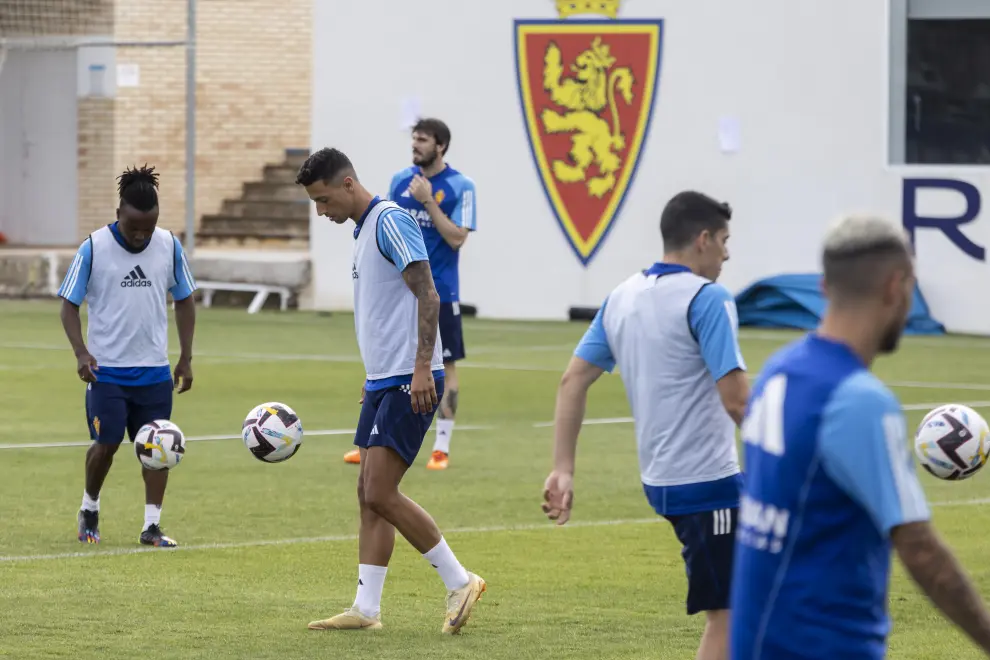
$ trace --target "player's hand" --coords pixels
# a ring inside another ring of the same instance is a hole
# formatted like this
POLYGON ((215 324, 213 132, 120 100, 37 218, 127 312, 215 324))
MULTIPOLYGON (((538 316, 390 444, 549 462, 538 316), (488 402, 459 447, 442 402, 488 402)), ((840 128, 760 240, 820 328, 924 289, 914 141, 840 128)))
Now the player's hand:
POLYGON ((436 407, 438 400, 434 379, 430 369, 417 367, 414 372, 410 389, 410 396, 413 413, 427 413, 432 411, 436 407))
POLYGON ((180 394, 188 390, 192 387, 193 377, 190 358, 180 358, 174 370, 173 379, 174 387, 178 387, 178 393, 180 394))
POLYGON ((549 519, 556 521, 556 525, 563 525, 568 521, 573 502, 573 475, 555 470, 547 478, 544 489, 542 509, 549 519))
POLYGON ((362 384, 361 393, 360 398, 358 403, 363 405, 365 398, 366 392, 366 388, 365 384, 362 384))
POLYGON ((428 179, 417 173, 413 179, 409 187, 409 192, 416 200, 422 204, 426 204, 432 196, 432 186, 428 179))
POLYGON ((95 371, 98 371, 98 367, 97 362, 94 357, 87 352, 85 352, 77 356, 77 372, 81 380, 88 383, 96 382, 95 371))

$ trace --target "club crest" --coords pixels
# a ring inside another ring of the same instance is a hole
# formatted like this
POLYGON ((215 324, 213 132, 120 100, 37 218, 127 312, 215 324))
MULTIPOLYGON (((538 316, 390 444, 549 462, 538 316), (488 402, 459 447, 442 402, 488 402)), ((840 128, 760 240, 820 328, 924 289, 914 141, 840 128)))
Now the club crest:
POLYGON ((581 264, 588 265, 617 217, 634 176, 649 129, 661 60, 663 20, 617 20, 619 0, 556 0, 560 20, 515 20, 515 50, 519 93, 529 144, 548 202, 581 264))

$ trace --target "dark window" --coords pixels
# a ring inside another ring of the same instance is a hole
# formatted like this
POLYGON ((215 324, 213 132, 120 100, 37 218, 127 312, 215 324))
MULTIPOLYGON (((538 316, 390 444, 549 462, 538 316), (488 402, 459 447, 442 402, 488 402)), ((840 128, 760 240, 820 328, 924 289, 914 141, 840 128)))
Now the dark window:
POLYGON ((939 19, 910 19, 907 31, 907 76, 905 124, 905 161, 909 163, 930 164, 990 164, 990 19, 943 20, 939 19))

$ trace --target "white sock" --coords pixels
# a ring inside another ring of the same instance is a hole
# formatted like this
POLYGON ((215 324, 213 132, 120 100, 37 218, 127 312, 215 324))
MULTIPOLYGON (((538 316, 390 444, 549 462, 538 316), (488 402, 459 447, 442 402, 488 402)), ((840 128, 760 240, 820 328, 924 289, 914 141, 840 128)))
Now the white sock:
POLYGON ((359 582, 353 607, 366 616, 373 618, 378 616, 380 612, 380 606, 387 567, 374 565, 359 564, 359 582))
POLYGON ((161 507, 151 504, 146 504, 145 509, 145 519, 144 530, 147 530, 151 525, 160 523, 161 513, 161 507))
POLYGON ((457 559, 444 538, 442 537, 438 545, 423 555, 437 570, 448 591, 456 590, 465 586, 469 581, 467 572, 457 559))
POLYGON ((81 509, 86 511, 97 512, 100 510, 99 498, 98 496, 95 500, 89 496, 85 489, 82 501, 81 509))
POLYGON ((449 448, 455 421, 451 419, 438 419, 436 422, 436 438, 433 450, 443 452, 449 455, 449 448))

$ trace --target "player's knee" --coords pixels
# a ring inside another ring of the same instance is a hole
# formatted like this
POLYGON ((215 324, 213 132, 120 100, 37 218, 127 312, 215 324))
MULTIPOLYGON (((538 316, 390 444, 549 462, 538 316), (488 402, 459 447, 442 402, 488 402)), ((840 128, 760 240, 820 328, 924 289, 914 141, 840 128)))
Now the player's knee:
POLYGON ((120 443, 94 443, 91 450, 93 455, 97 460, 111 462, 113 458, 120 446, 120 443))
POLYGON ((397 490, 389 485, 381 483, 379 480, 369 479, 364 483, 363 494, 363 506, 368 509, 377 514, 384 517, 394 502, 397 494, 397 490))
POLYGON ((365 480, 363 474, 358 477, 357 484, 357 492, 359 504, 362 509, 366 508, 367 504, 365 494, 365 480))
POLYGON ((726 609, 720 609, 718 610, 710 610, 706 611, 706 631, 712 634, 720 635, 726 633, 728 629, 729 618, 730 610, 726 609))

